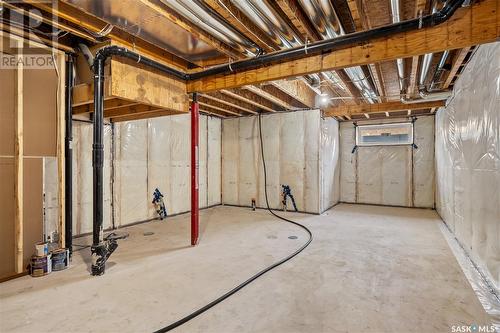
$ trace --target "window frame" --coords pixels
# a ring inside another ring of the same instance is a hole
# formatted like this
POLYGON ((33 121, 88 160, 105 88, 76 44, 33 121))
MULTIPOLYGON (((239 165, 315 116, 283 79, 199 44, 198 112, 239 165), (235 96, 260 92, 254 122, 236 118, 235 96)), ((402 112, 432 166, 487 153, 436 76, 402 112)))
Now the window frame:
POLYGON ((361 147, 385 146, 412 146, 414 143, 414 123, 410 121, 406 122, 388 123, 375 124, 359 125, 355 126, 355 140, 356 146, 361 147), (409 138, 408 143, 399 143, 401 142, 394 143, 390 143, 376 142, 372 143, 360 142, 360 128, 375 127, 385 127, 383 126, 392 127, 398 127, 402 125, 409 126, 409 138))

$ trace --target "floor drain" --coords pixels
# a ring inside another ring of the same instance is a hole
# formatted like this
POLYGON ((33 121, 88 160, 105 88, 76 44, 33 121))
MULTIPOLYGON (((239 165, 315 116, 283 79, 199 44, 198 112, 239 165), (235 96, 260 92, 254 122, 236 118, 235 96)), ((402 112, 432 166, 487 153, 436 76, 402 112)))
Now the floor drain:
POLYGON ((290 239, 297 239, 298 237, 293 235, 288 237, 290 239))
POLYGON ((145 236, 149 236, 154 235, 154 232, 144 232, 143 235, 145 236))

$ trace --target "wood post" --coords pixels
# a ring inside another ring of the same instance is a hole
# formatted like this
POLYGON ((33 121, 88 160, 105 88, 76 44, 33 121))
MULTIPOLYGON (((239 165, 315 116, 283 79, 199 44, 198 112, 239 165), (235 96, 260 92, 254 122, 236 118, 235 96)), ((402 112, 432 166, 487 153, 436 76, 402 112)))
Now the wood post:
MULTIPOLYGON (((17 66, 15 76, 15 134, 14 168, 15 208, 14 214, 15 222, 15 273, 21 273, 24 271, 23 258, 23 195, 24 151, 23 128, 24 106, 23 100, 24 80, 24 76, 23 74, 24 66, 21 58, 17 66)), ((17 41, 18 53, 18 57, 22 57, 23 41, 17 41)))
POLYGON ((65 246, 65 98, 66 92, 65 88, 66 70, 65 61, 66 61, 64 53, 56 53, 54 66, 56 66, 58 74, 57 102, 57 155, 58 177, 58 212, 59 246, 64 249, 65 246))

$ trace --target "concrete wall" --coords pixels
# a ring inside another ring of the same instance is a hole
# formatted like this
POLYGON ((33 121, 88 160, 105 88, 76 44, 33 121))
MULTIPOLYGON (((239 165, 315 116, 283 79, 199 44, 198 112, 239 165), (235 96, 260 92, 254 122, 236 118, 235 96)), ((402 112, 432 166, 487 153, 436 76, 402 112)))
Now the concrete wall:
POLYGON ((497 290, 500 286, 500 135, 500 43, 481 45, 453 87, 454 91, 448 105, 437 112, 436 119, 437 211, 475 262, 496 285, 497 290))

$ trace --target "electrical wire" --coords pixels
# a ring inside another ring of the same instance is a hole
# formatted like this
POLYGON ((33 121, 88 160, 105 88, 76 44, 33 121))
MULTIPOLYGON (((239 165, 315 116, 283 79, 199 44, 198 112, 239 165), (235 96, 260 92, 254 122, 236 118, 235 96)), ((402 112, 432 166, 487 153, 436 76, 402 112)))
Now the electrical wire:
POLYGON ((260 271, 245 281, 211 302, 179 320, 169 325, 154 332, 155 333, 160 333, 167 332, 187 322, 208 310, 219 303, 231 296, 261 276, 275 268, 290 260, 301 252, 312 242, 313 236, 311 231, 305 226, 299 223, 283 217, 276 214, 270 207, 268 199, 267 186, 267 172, 264 154, 261 120, 261 113, 258 117, 259 123, 259 130, 260 144, 264 177, 264 190, 267 209, 270 213, 279 219, 297 226, 305 230, 308 235, 308 240, 299 248, 291 254, 275 263, 260 271))

